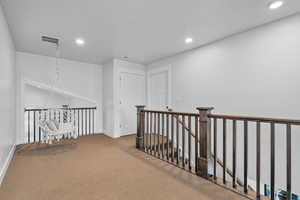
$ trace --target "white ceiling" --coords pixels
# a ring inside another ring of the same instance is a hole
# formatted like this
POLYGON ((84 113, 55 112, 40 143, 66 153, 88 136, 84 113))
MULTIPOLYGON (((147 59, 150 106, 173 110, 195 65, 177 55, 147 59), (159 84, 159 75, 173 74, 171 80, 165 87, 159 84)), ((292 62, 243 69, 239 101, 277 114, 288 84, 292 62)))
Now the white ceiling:
POLYGON ((300 8, 300 0, 286 0, 283 7, 275 11, 268 10, 267 6, 271 0, 46 0, 0 0, 4 8, 18 51, 28 52, 45 55, 54 56, 54 48, 47 44, 42 42, 40 38, 43 35, 58 37, 61 41, 61 57, 91 63, 101 63, 114 57, 121 58, 127 55, 133 62, 148 63, 160 58, 172 55, 248 29, 299 12, 300 8), (86 41, 86 45, 78 48, 74 43, 75 37, 83 37, 86 41), (194 37, 194 43, 187 45, 183 42, 187 36, 194 37))

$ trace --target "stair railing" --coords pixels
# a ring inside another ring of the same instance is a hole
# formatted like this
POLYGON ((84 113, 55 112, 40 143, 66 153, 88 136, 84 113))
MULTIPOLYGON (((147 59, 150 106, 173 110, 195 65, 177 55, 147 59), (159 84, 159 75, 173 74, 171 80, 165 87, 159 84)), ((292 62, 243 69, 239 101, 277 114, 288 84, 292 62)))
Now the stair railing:
MULTIPOLYGON (((199 159, 199 147, 198 142, 194 142, 195 140, 191 133, 192 128, 195 133, 198 133, 199 127, 199 113, 190 113, 163 111, 145 110, 143 106, 137 106, 138 110, 138 124, 137 143, 136 147, 158 158, 162 159, 179 167, 187 170, 193 173, 199 173, 198 165, 199 159), (188 124, 188 130, 186 130, 184 126, 181 126, 178 120, 175 120, 175 116, 188 124)), ((196 141, 198 139, 196 134, 196 141)))
MULTIPOLYGON (((275 127, 278 125, 284 125, 286 128, 285 134, 286 134, 286 183, 286 199, 292 199, 291 180, 292 176, 291 175, 291 146, 291 134, 292 126, 300 126, 300 120, 295 120, 272 118, 253 117, 239 116, 230 115, 208 114, 208 117, 213 120, 213 133, 214 137, 213 142, 214 149, 213 150, 214 155, 217 155, 217 145, 218 121, 222 119, 223 132, 222 130, 223 143, 223 147, 222 151, 224 164, 223 171, 223 183, 226 184, 226 173, 224 169, 226 168, 226 158, 227 150, 226 146, 227 130, 227 125, 231 120, 232 128, 232 152, 233 180, 235 180, 237 176, 236 170, 237 156, 237 122, 243 122, 243 140, 244 144, 243 153, 243 193, 248 194, 248 140, 249 134, 248 136, 249 123, 255 123, 256 129, 256 199, 261 199, 260 183, 261 175, 261 124, 268 124, 270 128, 270 168, 270 172, 263 172, 266 173, 270 173, 270 196, 271 200, 275 200, 275 135, 275 127)), ((214 165, 214 179, 217 179, 216 172, 216 168, 214 165)), ((235 188, 235 181, 233 181, 231 185, 235 188)), ((216 157, 214 157, 214 162, 216 162, 216 157)))
MULTIPOLYGON (((186 124, 181 121, 180 119, 175 116, 175 120, 177 120, 186 130, 190 132, 191 135, 195 138, 196 136, 194 132, 190 130, 189 129, 186 124)), ((224 163, 223 162, 220 158, 216 157, 217 164, 223 168, 224 167, 224 163)), ((226 170, 227 174, 231 176, 232 177, 233 177, 233 173, 232 170, 227 167, 226 170)), ((238 178, 236 178, 237 185, 238 183, 241 186, 243 186, 243 182, 238 178)), ((214 158, 215 157, 213 153, 211 151, 211 156, 214 158)), ((200 145, 200 140, 198 137, 198 142, 200 145)), ((170 108, 169 111, 172 111, 170 108)))
POLYGON ((213 108, 197 108, 200 113, 190 113, 167 111, 144 110, 145 106, 137 106, 138 110, 137 148, 147 153, 184 169, 188 166, 188 170, 196 174, 201 177, 211 180, 216 184, 220 178, 217 175, 217 163, 222 166, 222 183, 227 189, 231 185, 232 188, 238 190, 237 183, 242 186, 242 191, 238 192, 254 199, 266 199, 261 194, 260 188, 261 182, 261 124, 269 124, 270 130, 270 172, 263 173, 270 173, 270 196, 271 200, 275 200, 275 130, 277 125, 284 125, 286 130, 286 199, 292 199, 292 169, 291 171, 292 157, 291 152, 292 126, 300 126, 300 120, 279 119, 273 118, 252 117, 228 115, 212 114, 211 112, 213 108), (256 184, 255 193, 249 190, 248 179, 248 147, 249 149, 248 135, 249 123, 254 123, 256 128, 256 184), (243 128, 242 134, 243 138, 243 181, 240 181, 237 176, 237 132, 238 134, 237 124, 242 122, 243 128), (232 126, 232 171, 227 168, 227 152, 228 128, 229 121, 232 126), (218 152, 218 122, 222 120, 222 151, 222 161, 217 158, 218 152), (213 161, 213 176, 211 179, 208 172, 208 164, 213 161), (226 173, 230 174, 232 178, 231 184, 226 179, 226 173), (184 161, 187 154, 188 162, 184 161))

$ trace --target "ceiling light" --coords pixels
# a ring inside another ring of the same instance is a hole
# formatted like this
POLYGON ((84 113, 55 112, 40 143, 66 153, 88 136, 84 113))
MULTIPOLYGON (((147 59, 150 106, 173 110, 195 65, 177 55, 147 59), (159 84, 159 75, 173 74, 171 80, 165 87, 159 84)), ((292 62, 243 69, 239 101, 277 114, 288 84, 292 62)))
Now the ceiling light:
POLYGON ((193 42, 193 39, 189 37, 190 38, 187 38, 185 39, 185 43, 188 44, 193 42))
POLYGON ((270 10, 274 10, 279 8, 283 5, 283 1, 275 1, 269 4, 269 8, 270 10))
POLYGON ((79 46, 84 46, 85 42, 82 38, 77 38, 75 41, 75 43, 79 46))

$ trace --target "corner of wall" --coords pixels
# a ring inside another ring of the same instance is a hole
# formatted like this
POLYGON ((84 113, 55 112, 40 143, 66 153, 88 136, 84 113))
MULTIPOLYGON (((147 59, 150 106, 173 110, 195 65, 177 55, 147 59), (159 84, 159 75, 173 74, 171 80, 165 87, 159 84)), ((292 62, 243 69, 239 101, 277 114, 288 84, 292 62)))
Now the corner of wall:
POLYGON ((16 146, 17 145, 13 145, 11 148, 7 157, 2 168, 1 170, 0 168, 0 187, 2 183, 9 167, 14 155, 15 150, 16 146))

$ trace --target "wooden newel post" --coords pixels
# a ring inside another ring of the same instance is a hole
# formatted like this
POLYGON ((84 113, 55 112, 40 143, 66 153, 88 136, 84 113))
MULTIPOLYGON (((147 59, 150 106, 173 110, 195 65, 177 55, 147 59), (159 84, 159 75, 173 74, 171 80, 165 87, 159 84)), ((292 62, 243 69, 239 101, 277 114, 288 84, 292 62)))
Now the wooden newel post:
POLYGON ((138 105, 136 106, 137 110, 137 130, 136 143, 136 147, 137 149, 141 149, 145 148, 143 146, 143 140, 144 140, 142 132, 143 130, 143 124, 144 120, 143 119, 143 113, 140 111, 144 110, 145 106, 146 105, 138 105))
POLYGON ((209 165, 208 167, 209 160, 211 157, 211 121, 209 117, 208 116, 211 112, 213 109, 213 107, 200 107, 196 109, 198 110, 200 115, 199 116, 200 125, 199 130, 199 139, 200 143, 199 148, 200 157, 198 158, 197 165, 197 170, 196 174, 201 177, 208 179, 209 177, 208 171, 209 165))

